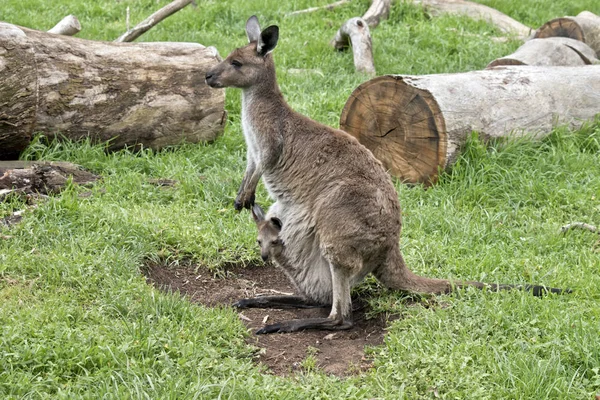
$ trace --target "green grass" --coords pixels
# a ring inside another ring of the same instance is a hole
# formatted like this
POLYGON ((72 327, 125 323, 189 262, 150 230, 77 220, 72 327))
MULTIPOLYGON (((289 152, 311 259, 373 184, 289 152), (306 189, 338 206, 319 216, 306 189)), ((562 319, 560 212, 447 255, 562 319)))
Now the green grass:
MULTIPOLYGON (((256 263, 255 229, 247 213, 236 214, 231 205, 244 168, 245 146, 241 135, 239 91, 227 90, 228 124, 224 135, 211 145, 187 145, 163 151, 105 153, 102 146, 85 143, 48 143, 37 139, 23 158, 74 161, 102 175, 89 197, 78 196, 91 189, 72 187, 25 213, 22 223, 0 233, 0 267, 0 397, 5 398, 401 398, 546 399, 590 399, 600 391, 600 255, 594 245, 599 236, 582 230, 559 234, 561 225, 578 220, 600 226, 600 120, 575 133, 561 128, 541 142, 522 140, 484 145, 473 137, 456 165, 428 190, 396 184, 403 207, 404 226, 401 243, 411 269, 423 275, 512 283, 538 283, 575 289, 574 294, 537 299, 521 292, 491 293, 472 291, 430 299, 432 307, 409 306, 402 296, 365 285, 362 290, 377 291, 372 303, 374 310, 396 312, 404 317, 392 323, 385 344, 372 350, 376 368, 363 376, 344 379, 327 376, 314 369, 314 358, 307 357, 307 371, 294 378, 273 377, 251 362, 252 348, 243 343, 246 332, 234 312, 228 308, 211 309, 194 305, 175 294, 165 294, 147 286, 139 271, 147 258, 176 262, 189 258, 218 271, 231 263, 256 263), (158 188, 147 182, 152 178, 172 178, 180 183, 174 188, 158 188)), ((243 24, 255 12, 263 24, 277 23, 281 28, 281 41, 275 53, 280 85, 292 107, 324 123, 337 127, 340 111, 352 90, 367 78, 353 72, 351 54, 333 52, 327 43, 344 20, 363 13, 370 2, 360 0, 335 10, 287 18, 285 12, 330 2, 257 0, 240 2, 208 0, 180 11, 140 38, 145 41, 192 41, 216 46, 222 55, 245 43, 243 24), (288 70, 299 68, 318 71, 298 74, 288 70)), ((490 60, 513 51, 519 42, 496 43, 490 38, 501 33, 488 24, 459 17, 431 17, 418 7, 396 2, 389 19, 372 31, 378 74, 456 72, 483 68, 490 60)), ((80 37, 110 41, 125 30, 125 8, 129 6, 134 24, 168 1, 3 0, 1 20, 45 30, 69 12, 78 16, 83 26, 80 37)), ((600 13, 597 0, 517 1, 484 1, 534 28, 555 17, 587 10, 600 13)), ((0 204, 0 218, 26 206, 19 198, 0 204)), ((261 185, 259 203, 269 202, 261 185)))

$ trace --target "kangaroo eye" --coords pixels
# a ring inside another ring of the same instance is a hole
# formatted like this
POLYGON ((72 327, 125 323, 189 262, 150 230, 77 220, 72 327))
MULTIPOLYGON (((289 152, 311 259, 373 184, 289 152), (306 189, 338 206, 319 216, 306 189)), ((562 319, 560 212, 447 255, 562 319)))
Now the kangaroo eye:
POLYGON ((238 68, 242 67, 242 63, 237 60, 232 60, 231 63, 232 66, 236 68, 238 68))
POLYGON ((262 242, 259 238, 259 240, 257 240, 257 242, 259 246, 262 246, 262 242))
POLYGON ((273 245, 277 245, 281 242, 278 240, 272 240, 271 244, 273 245))

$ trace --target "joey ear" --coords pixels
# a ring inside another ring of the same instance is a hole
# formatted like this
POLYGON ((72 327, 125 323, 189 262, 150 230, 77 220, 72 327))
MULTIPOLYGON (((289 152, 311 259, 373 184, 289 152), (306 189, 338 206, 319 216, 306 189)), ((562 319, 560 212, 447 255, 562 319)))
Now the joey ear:
POLYGON ((273 51, 277 44, 278 40, 279 33, 279 29, 277 25, 273 25, 266 28, 260 35, 257 46, 257 51, 259 55, 264 56, 273 51))
POLYGON ((246 25, 246 31, 249 42, 258 41, 260 37, 261 33, 260 26, 258 20, 258 18, 254 15, 247 20, 246 25))
POLYGON ((279 231, 281 231, 282 227, 282 222, 279 218, 273 217, 270 220, 271 224, 279 231))
POLYGON ((263 209, 257 204, 255 202, 251 210, 252 216, 254 220, 257 224, 265 220, 265 215, 263 209))

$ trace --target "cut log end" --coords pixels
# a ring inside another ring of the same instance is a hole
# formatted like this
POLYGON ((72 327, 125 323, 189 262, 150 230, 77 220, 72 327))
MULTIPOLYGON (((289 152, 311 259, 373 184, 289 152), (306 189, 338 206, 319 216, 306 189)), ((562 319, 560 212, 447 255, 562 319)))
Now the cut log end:
POLYGON ((447 139, 444 119, 437 103, 429 92, 407 85, 401 77, 381 76, 359 86, 352 94, 343 109, 340 124, 341 129, 354 136, 378 158, 390 173, 406 183, 434 183, 437 178, 439 168, 445 164, 447 139))
POLYGON ((576 21, 571 18, 562 17, 564 18, 557 18, 547 22, 536 31, 534 38, 562 37, 566 37, 585 42, 585 35, 580 25, 576 21))

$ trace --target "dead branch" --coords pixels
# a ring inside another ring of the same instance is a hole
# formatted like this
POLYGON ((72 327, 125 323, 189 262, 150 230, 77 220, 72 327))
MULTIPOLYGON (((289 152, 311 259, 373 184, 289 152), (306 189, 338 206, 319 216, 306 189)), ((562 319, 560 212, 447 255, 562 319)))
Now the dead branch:
POLYGON ((164 19, 170 16, 193 2, 193 0, 176 0, 157 11, 134 27, 133 29, 129 30, 114 41, 116 42, 132 42, 144 33, 149 30, 164 19))
POLYGON ((580 222, 573 222, 575 223, 570 223, 561 227, 561 232, 565 233, 566 232, 574 228, 577 228, 587 230, 593 233, 597 233, 600 234, 600 229, 597 227, 586 223, 580 222))
POLYGON ((291 16, 318 11, 323 9, 330 10, 331 10, 336 7, 346 4, 350 2, 350 0, 342 0, 323 6, 317 7, 313 7, 306 9, 294 11, 286 14, 286 16, 291 16))
POLYGON ((370 28, 375 28, 379 24, 381 20, 387 19, 389 15, 391 4, 391 0, 373 0, 371 5, 367 11, 362 17, 367 23, 370 28))
POLYGON ((64 17, 61 21, 48 31, 50 33, 63 35, 72 36, 76 34, 81 31, 81 27, 80 23, 77 18, 73 15, 69 15, 64 17))
POLYGON ((365 20, 359 17, 355 17, 346 21, 338 31, 333 41, 334 47, 338 50, 342 50, 348 47, 349 41, 352 46, 354 57, 354 64, 357 72, 362 72, 370 74, 375 74, 375 69, 373 61, 372 48, 372 42, 368 25, 365 20))
POLYGON ((337 50, 346 50, 351 44, 354 55, 354 62, 357 72, 363 72, 375 75, 375 70, 372 52, 372 41, 369 27, 374 28, 384 19, 388 18, 391 5, 391 0, 372 0, 372 4, 362 18, 356 17, 347 20, 337 32, 330 44, 337 50))
POLYGON ((465 0, 413 0, 414 3, 422 5, 430 10, 434 14, 448 13, 453 14, 464 15, 474 19, 488 21, 497 27, 502 31, 506 33, 514 33, 525 40, 531 33, 532 29, 517 21, 503 13, 493 8, 480 4, 465 0))

